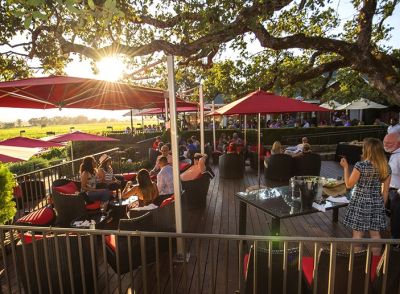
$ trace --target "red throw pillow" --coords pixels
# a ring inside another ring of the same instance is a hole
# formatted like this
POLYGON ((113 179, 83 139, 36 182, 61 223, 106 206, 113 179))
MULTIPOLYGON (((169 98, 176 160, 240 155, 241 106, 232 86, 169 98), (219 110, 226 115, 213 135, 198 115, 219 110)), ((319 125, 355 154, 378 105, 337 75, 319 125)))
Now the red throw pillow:
POLYGON ((174 200, 174 195, 171 196, 163 201, 159 207, 160 208, 164 207, 173 202, 174 200))
POLYGON ((76 194, 74 193, 78 192, 78 188, 75 183, 71 181, 69 183, 62 186, 54 187, 54 190, 60 193, 67 194, 76 194))
POLYGON ((28 244, 32 243, 32 239, 39 240, 43 239, 43 235, 32 235, 31 233, 27 232, 23 234, 20 233, 19 236, 21 240, 24 244, 28 244))
POLYGON ((85 209, 88 210, 99 210, 100 208, 100 201, 94 201, 93 203, 87 204, 86 203, 85 209))
POLYGON ((47 225, 53 222, 53 221, 55 217, 55 213, 53 209, 49 207, 43 207, 43 208, 33 211, 26 215, 20 218, 16 221, 17 224, 21 224, 42 225, 47 225))
POLYGON ((382 256, 377 256, 373 255, 372 258, 371 263, 370 278, 372 283, 375 280, 377 272, 377 267, 380 261, 381 257, 382 256))
POLYGON ((313 280, 314 262, 314 258, 312 257, 303 257, 302 260, 302 271, 305 278, 309 286, 310 285, 311 285, 313 280))
POLYGON ((125 173, 121 176, 123 176, 125 181, 132 181, 136 180, 137 173, 125 173))
POLYGON ((106 245, 110 247, 109 248, 115 252, 116 250, 116 236, 114 235, 106 235, 105 238, 106 245))

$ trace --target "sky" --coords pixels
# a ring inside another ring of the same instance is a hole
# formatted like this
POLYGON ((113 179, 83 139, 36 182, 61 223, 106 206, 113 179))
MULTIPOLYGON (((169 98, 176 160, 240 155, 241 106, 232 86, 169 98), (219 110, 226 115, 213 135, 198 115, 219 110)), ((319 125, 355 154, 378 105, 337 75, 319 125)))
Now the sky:
MULTIPOLYGON (((98 110, 76 109, 64 109, 60 110, 56 109, 46 110, 17 109, 5 108, 0 108, 0 121, 5 122, 11 122, 20 119, 26 121, 34 117, 74 116, 84 115, 90 118, 113 118, 121 120, 128 119, 121 116, 128 111, 110 111, 98 110)), ((109 70, 112 68, 116 68, 122 65, 117 62, 119 61, 111 60, 105 61, 103 65, 103 70, 100 69, 101 75, 94 75, 91 68, 89 61, 79 61, 77 57, 75 57, 73 62, 67 65, 65 71, 68 76, 85 77, 90 78, 107 79, 108 76, 116 77, 116 74, 109 70)), ((400 7, 397 7, 393 15, 388 19, 388 23, 394 28, 391 33, 392 37, 386 44, 396 48, 400 48, 400 7)), ((338 13, 342 21, 345 21, 351 19, 355 13, 350 1, 336 0, 331 4, 335 9, 338 8, 338 13)), ((220 59, 239 58, 238 54, 230 49, 228 49, 219 56, 220 59)), ((261 46, 259 44, 257 40, 250 46, 248 46, 251 53, 256 53, 262 50, 261 46)))

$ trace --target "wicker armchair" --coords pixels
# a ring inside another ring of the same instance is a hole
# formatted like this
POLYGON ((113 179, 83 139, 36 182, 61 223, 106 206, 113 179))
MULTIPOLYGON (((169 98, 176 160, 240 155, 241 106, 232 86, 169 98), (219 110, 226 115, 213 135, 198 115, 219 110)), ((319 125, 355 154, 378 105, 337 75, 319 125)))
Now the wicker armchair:
POLYGON ((58 235, 57 237, 51 236, 46 237, 45 241, 42 239, 29 242, 22 240, 16 245, 16 263, 18 276, 26 293, 50 293, 50 286, 53 293, 61 293, 61 288, 66 293, 94 293, 94 286, 92 260, 96 257, 91 255, 90 246, 90 239, 88 235, 81 236, 82 252, 81 256, 79 246, 79 237, 75 235, 71 235, 68 237, 64 235, 58 235), (84 278, 85 289, 81 286, 84 278), (46 256, 47 254, 48 268, 46 264, 46 256), (82 259, 83 273, 81 266, 82 259), (69 261, 72 268, 69 268, 69 261))
POLYGON ((220 176, 221 178, 232 179, 242 178, 244 176, 245 166, 244 158, 242 154, 239 155, 235 153, 227 153, 219 157, 219 168, 220 176))
POLYGON ((62 226, 69 227, 71 222, 75 219, 84 215, 87 213, 85 199, 81 194, 66 194, 59 192, 54 188, 58 187, 63 186, 71 182, 75 183, 79 192, 80 188, 80 182, 77 182, 66 179, 59 179, 54 181, 52 185, 52 198, 55 210, 57 214, 57 218, 56 222, 58 226, 62 226))

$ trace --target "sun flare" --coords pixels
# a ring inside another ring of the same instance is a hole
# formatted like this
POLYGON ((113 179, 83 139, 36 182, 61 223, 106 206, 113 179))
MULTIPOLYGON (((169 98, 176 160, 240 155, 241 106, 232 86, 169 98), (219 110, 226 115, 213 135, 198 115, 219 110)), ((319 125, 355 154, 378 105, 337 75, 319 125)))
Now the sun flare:
POLYGON ((122 76, 125 69, 125 66, 122 59, 120 57, 114 56, 110 56, 104 58, 99 61, 96 65, 99 71, 98 76, 99 79, 110 81, 115 81, 119 80, 122 76))

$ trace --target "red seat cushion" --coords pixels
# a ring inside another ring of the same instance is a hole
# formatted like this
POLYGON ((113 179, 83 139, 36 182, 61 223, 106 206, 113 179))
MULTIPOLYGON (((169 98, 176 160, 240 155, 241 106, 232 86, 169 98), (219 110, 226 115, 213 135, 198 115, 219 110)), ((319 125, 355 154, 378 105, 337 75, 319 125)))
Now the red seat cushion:
MULTIPOLYGON (((314 261, 314 257, 303 257, 302 262, 302 268, 303 274, 308 284, 311 285, 313 280, 314 261)), ((376 276, 376 272, 378 264, 381 258, 381 256, 372 256, 371 263, 370 278, 372 282, 375 280, 376 276)))
POLYGON ((105 238, 106 245, 110 247, 109 248, 115 252, 116 250, 116 236, 114 235, 106 235, 105 238))
POLYGON ((26 244, 28 244, 32 243, 32 239, 39 240, 43 239, 43 235, 32 235, 31 233, 27 232, 23 234, 20 233, 19 236, 22 242, 26 244))
POLYGON ((247 277, 247 272, 249 260, 250 255, 248 254, 247 253, 244 257, 243 268, 243 273, 245 280, 247 277))
POLYGON ((45 207, 38 210, 32 212, 22 217, 16 221, 16 223, 21 224, 44 225, 47 225, 53 222, 54 218, 55 218, 55 214, 53 209, 48 207, 45 207))
POLYGON ((137 173, 125 173, 121 175, 123 176, 125 181, 135 181, 137 176, 137 173))
POLYGON ((305 278, 309 286, 310 284, 311 286, 313 279, 314 262, 314 258, 312 257, 303 257, 302 260, 302 271, 305 278))
POLYGON ((67 194, 76 194, 74 193, 78 192, 78 188, 75 183, 71 181, 69 183, 62 186, 54 187, 54 190, 60 193, 67 194))
POLYGON ((372 283, 375 280, 377 272, 377 267, 380 261, 381 257, 382 256, 374 256, 373 254, 372 258, 371 263, 370 278, 372 283))
POLYGON ((85 208, 87 209, 85 210, 96 210, 100 209, 100 201, 99 200, 95 201, 93 203, 87 204, 86 204, 85 208))
POLYGON ((182 171, 183 171, 190 167, 190 164, 187 162, 179 162, 179 170, 182 171))
POLYGON ((163 208, 162 207, 166 206, 174 201, 174 195, 171 196, 163 201, 160 205, 159 208, 163 208))

